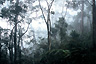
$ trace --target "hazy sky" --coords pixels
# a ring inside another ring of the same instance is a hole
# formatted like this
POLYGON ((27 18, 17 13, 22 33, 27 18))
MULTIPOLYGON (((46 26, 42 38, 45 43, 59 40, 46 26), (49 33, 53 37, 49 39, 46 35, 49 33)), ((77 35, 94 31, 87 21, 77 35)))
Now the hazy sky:
MULTIPOLYGON (((62 15, 63 14, 63 17, 65 15, 65 12, 66 12, 66 7, 64 6, 66 3, 64 0, 58 0, 58 1, 53 3, 52 8, 50 9, 56 13, 54 15, 51 15, 51 21, 53 25, 55 21, 59 19, 59 17, 61 17, 62 15), (63 2, 62 2, 63 1, 63 2), (62 13, 63 12, 63 13, 62 13)), ((38 32, 40 35, 39 36, 41 35, 43 37, 44 36, 45 37, 46 36, 47 32, 46 32, 47 28, 46 28, 46 25, 44 21, 44 19, 38 19, 38 20, 35 20, 32 22, 32 27, 34 27, 36 33, 37 32, 37 35, 38 35, 38 32), (44 34, 45 34, 45 35, 44 34)), ((70 23, 72 21, 72 17, 77 14, 77 11, 74 11, 73 9, 67 9, 66 17, 65 17, 68 22, 67 23, 70 23), (69 18, 71 18, 69 19, 69 18)), ((42 6, 47 7, 47 5, 45 1, 41 3, 43 3, 42 6)), ((35 5, 38 4, 38 2, 35 3, 35 5)), ((43 14, 40 12, 40 14, 43 14)), ((35 15, 35 14, 34 14, 35 15)))
MULTIPOLYGON (((64 5, 67 3, 63 0, 57 0, 57 2, 54 2, 52 6, 51 10, 55 12, 55 14, 53 15, 51 15, 51 19, 52 25, 56 22, 57 19, 58 21, 59 17, 62 17, 62 14, 64 16, 66 12, 66 14, 65 19, 69 22, 66 23, 68 23, 72 22, 73 18, 73 16, 77 14, 77 11, 72 10, 74 9, 69 9, 68 7, 67 12, 67 14, 66 11, 66 6, 64 5), (63 1, 63 2, 62 3, 62 1, 63 1), (70 18, 70 19, 69 20, 69 18, 70 18)), ((34 19, 36 20, 33 19, 31 24, 30 27, 31 29, 35 31, 35 35, 37 40, 39 36, 40 37, 47 37, 47 28, 45 22, 43 18, 38 18, 40 19, 34 19)), ((9 28, 10 29, 11 28, 12 30, 12 25, 11 27, 8 25, 9 24, 5 22, 8 20, 0 18, 0 26, 4 28, 9 28)), ((41 15, 42 15, 41 10, 36 14, 36 12, 35 12, 31 14, 31 11, 26 12, 28 13, 28 17, 31 18, 41 15)), ((46 8, 47 6, 46 2, 44 2, 46 1, 42 2, 42 6, 46 8)), ((38 2, 36 2, 32 5, 34 6, 38 5, 38 2)), ((26 29, 28 25, 26 24, 21 26, 25 26, 26 29)), ((4 6, 7 6, 8 4, 9 3, 5 3, 4 6)), ((47 14, 45 13, 44 13, 45 15, 47 14)), ((28 33, 28 32, 27 31, 27 33, 28 33)))
MULTIPOLYGON (((66 7, 65 4, 66 4, 65 0, 55 0, 57 1, 53 3, 51 10, 55 12, 55 14, 53 15, 51 15, 51 19, 52 25, 53 25, 55 21, 59 19, 60 16, 61 18, 62 14, 64 17, 65 13, 66 13, 66 16, 67 17, 65 17, 68 22, 66 23, 70 23, 72 20, 72 16, 77 14, 77 11, 75 11, 71 9, 67 9, 67 14, 66 11, 66 7), (70 18, 70 19, 69 20, 69 18, 70 18)), ((40 36, 44 37, 43 36, 45 37, 47 34, 46 30, 47 31, 46 25, 43 18, 39 18, 39 19, 32 20, 32 22, 30 26, 31 27, 34 29, 37 34, 36 34, 37 36, 39 32, 39 36, 40 36), (45 35, 44 36, 44 34, 45 34, 45 35)), ((6 20, 2 20, 4 19, 0 18, 0 26, 4 28, 10 28, 10 26, 8 26, 8 24, 4 21, 8 21, 6 20)), ((28 16, 31 18, 36 17, 36 12, 35 12, 31 14, 31 11, 26 12, 31 15, 28 16)), ((47 6, 47 5, 45 1, 43 1, 41 5, 46 8, 47 6)), ((35 6, 39 4, 38 1, 34 3, 33 2, 33 6, 35 6)), ((38 17, 40 15, 42 15, 41 10, 37 13, 38 17)), ((8 7, 9 6, 9 2, 7 3, 6 3, 3 5, 8 7)), ((44 14, 46 14, 45 12, 44 14)), ((24 26, 25 26, 25 25, 24 24, 24 26)), ((27 28, 27 25, 26 26, 27 28)))

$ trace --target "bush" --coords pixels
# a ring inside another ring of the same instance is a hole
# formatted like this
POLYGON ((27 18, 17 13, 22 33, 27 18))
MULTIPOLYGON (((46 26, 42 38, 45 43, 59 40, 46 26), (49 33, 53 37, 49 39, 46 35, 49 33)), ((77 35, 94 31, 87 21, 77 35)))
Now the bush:
POLYGON ((42 58, 40 62, 42 63, 40 64, 65 64, 63 63, 67 64, 67 59, 70 55, 70 51, 69 50, 65 50, 59 49, 60 50, 55 50, 49 51, 46 53, 45 54, 42 58))
POLYGON ((87 49, 79 48, 78 49, 76 48, 70 51, 68 50, 64 50, 62 49, 49 51, 46 53, 44 55, 41 59, 40 62, 42 64, 96 64, 96 60, 95 62, 96 58, 96 52, 88 52, 87 49))

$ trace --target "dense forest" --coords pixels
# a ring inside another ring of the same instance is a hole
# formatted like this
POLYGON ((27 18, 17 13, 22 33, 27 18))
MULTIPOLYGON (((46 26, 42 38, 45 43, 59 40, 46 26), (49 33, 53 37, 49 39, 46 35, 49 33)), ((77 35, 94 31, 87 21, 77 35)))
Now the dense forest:
POLYGON ((96 64, 96 0, 0 0, 0 64, 96 64))

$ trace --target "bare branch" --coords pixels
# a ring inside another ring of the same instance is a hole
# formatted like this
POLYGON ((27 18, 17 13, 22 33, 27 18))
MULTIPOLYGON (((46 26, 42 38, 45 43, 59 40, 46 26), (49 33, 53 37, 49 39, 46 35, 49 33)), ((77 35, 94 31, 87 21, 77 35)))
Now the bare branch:
MULTIPOLYGON (((11 35, 10 36, 12 35, 13 31, 13 29, 16 27, 14 26, 11 31, 11 35)), ((20 22, 19 20, 16 24, 20 23, 20 22)))
POLYGON ((86 1, 92 6, 92 4, 87 0, 86 1))
POLYGON ((49 4, 47 0, 45 0, 47 4, 48 7, 49 5, 49 4))
POLYGON ((65 15, 66 17, 68 7, 66 7, 66 11, 64 17, 65 19, 65 15))
MULTIPOLYGON (((64 14, 64 19, 67 13, 67 11, 69 4, 68 5, 66 8, 65 14, 64 14)), ((63 13, 63 9, 62 9, 62 13, 61 13, 62 15, 63 17, 63 14, 62 14, 63 13)))
POLYGON ((20 38, 28 31, 29 27, 29 26, 31 23, 31 21, 28 25, 27 29, 21 36, 20 34, 20 38))
POLYGON ((40 0, 39 0, 39 4, 42 14, 44 18, 44 20, 47 26, 47 22, 45 16, 43 12, 43 10, 40 3, 40 0))
POLYGON ((55 0, 52 0, 51 4, 50 2, 50 8, 51 8, 54 1, 55 0))
MULTIPOLYGON (((65 6, 63 5, 62 7, 62 11, 61 14, 63 18, 63 10, 65 6)), ((64 0, 63 3, 64 4, 64 0)))

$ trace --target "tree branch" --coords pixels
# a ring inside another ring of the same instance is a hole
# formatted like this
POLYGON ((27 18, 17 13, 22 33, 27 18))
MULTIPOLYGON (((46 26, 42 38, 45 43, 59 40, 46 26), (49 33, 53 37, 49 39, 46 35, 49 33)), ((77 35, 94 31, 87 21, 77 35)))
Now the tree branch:
POLYGON ((65 15, 66 17, 68 7, 66 7, 66 11, 64 17, 65 19, 65 15))
POLYGON ((49 4, 47 0, 45 0, 47 4, 48 7, 49 5, 49 4))
MULTIPOLYGON (((69 4, 68 5, 66 8, 65 14, 64 15, 64 19, 67 13, 67 11, 69 4)), ((63 17, 63 13, 62 15, 63 11, 63 7, 62 9, 62 13, 61 14, 63 17)))
MULTIPOLYGON (((62 11, 61 14, 63 18, 63 12, 64 6, 62 6, 62 11)), ((63 3, 64 5, 64 0, 63 3)))
POLYGON ((20 34, 20 39, 28 30, 29 26, 31 23, 31 21, 28 25, 27 29, 21 36, 20 34))
POLYGON ((54 1, 55 0, 52 0, 51 4, 50 2, 50 8, 51 8, 54 1))
POLYGON ((87 0, 86 1, 92 6, 92 4, 87 0))
POLYGON ((43 12, 43 10, 40 3, 40 0, 39 0, 39 4, 42 14, 44 18, 44 20, 47 26, 47 22, 45 16, 43 12))
MULTIPOLYGON (((13 31, 13 29, 16 27, 14 26, 11 31, 11 33, 10 37, 11 35, 10 39, 11 39, 13 31)), ((20 23, 20 21, 16 23, 16 24, 20 23)))

